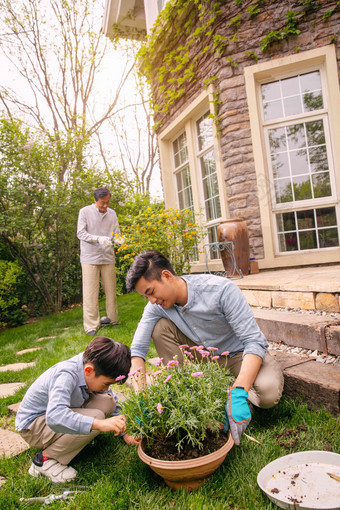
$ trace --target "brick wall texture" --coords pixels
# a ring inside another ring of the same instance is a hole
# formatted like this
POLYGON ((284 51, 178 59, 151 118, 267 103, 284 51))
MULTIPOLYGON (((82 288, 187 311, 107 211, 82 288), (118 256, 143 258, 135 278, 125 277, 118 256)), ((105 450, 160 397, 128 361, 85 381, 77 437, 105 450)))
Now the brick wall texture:
MULTIPOLYGON (((259 208, 259 192, 256 181, 249 118, 249 113, 245 89, 244 70, 247 66, 253 65, 257 62, 248 54, 253 51, 258 57, 258 63, 332 44, 336 46, 339 72, 340 54, 340 34, 337 38, 340 26, 340 8, 335 1, 310 2, 312 7, 298 25, 301 34, 291 36, 273 45, 265 52, 260 51, 261 41, 269 31, 281 29, 285 24, 287 10, 302 10, 302 2, 266 0, 260 3, 261 13, 251 18, 246 8, 257 3, 253 1, 244 1, 241 7, 232 0, 222 1, 221 11, 212 29, 214 33, 231 39, 237 31, 237 40, 228 44, 219 58, 210 51, 199 57, 194 67, 195 79, 186 86, 185 93, 172 105, 166 114, 156 113, 155 121, 161 123, 159 133, 204 90, 203 80, 216 75, 214 86, 220 95, 221 104, 219 112, 220 122, 220 144, 223 166, 223 171, 229 206, 230 217, 241 217, 247 220, 251 247, 251 256, 258 259, 263 258, 263 247, 259 208), (242 21, 236 28, 227 24, 240 12, 242 21), (238 63, 237 67, 227 62, 228 57, 238 63), (334 13, 325 19, 324 14, 335 8, 334 13)), ((185 42, 184 29, 178 37, 174 36, 174 31, 169 32, 164 43, 177 47, 185 42)), ((202 50, 207 42, 204 38, 191 48, 190 63, 202 50)), ((153 82, 153 96, 155 103, 161 102, 161 94, 156 84, 153 82)), ((200 23, 197 17, 192 26, 192 31, 200 23)), ((192 10, 198 10, 193 1, 192 10)), ((182 16, 181 24, 188 18, 182 16)), ((156 61, 154 65, 162 65, 156 61)))

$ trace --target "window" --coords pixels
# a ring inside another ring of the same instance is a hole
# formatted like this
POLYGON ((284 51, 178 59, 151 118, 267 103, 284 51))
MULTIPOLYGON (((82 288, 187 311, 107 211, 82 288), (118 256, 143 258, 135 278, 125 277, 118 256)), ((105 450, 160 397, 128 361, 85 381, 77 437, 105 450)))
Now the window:
POLYGON ((328 116, 327 99, 322 83, 323 70, 322 66, 309 72, 296 73, 281 79, 261 84, 262 122, 267 150, 266 155, 268 165, 271 191, 271 206, 275 218, 274 229, 276 229, 277 247, 280 253, 293 251, 312 250, 339 246, 338 224, 335 207, 324 207, 336 198, 334 169, 332 161, 328 116))
POLYGON ((182 133, 173 143, 174 163, 176 174, 176 178, 178 195, 179 209, 188 209, 193 211, 193 201, 191 180, 188 159, 188 152, 186 134, 182 133))
MULTIPOLYGON (((197 167, 197 178, 199 185, 200 192, 199 205, 204 217, 204 223, 207 230, 207 242, 217 242, 217 227, 221 219, 221 206, 216 165, 214 147, 213 125, 209 110, 192 123, 194 133, 193 148, 196 164, 192 161, 190 166, 186 131, 172 141, 172 146, 174 171, 176 180, 178 205, 180 209, 188 209, 194 211, 194 203, 191 174, 197 167)), ((218 253, 214 252, 212 258, 219 258, 218 253)), ((186 128, 190 130, 190 122, 186 128)))
MULTIPOLYGON (((201 174, 201 179, 203 190, 204 209, 209 243, 217 242, 217 227, 221 219, 221 206, 219 192, 215 157, 213 145, 213 133, 212 122, 208 112, 196 121, 197 137, 197 147, 198 151, 197 156, 201 174)), ((211 255, 212 258, 219 258, 217 252, 213 252, 211 255)))

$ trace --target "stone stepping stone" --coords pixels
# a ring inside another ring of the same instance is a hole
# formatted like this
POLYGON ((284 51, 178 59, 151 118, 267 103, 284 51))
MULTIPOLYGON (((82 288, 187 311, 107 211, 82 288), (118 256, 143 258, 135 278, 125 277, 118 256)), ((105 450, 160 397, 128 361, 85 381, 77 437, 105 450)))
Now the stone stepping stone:
POLYGON ((14 395, 21 387, 26 386, 26 383, 18 382, 14 383, 6 383, 0 384, 0 398, 3 398, 14 395))
POLYGON ((0 372, 13 371, 20 371, 26 368, 31 367, 35 365, 35 362, 30 362, 26 363, 19 363, 9 364, 4 366, 0 366, 0 372))
POLYGON ((40 347, 35 347, 37 348, 32 348, 26 349, 16 352, 16 355, 22 355, 28 353, 37 351, 41 349, 40 347))
POLYGON ((21 402, 17 402, 19 403, 12 404, 7 406, 7 408, 11 414, 12 414, 16 415, 20 406, 21 402))
POLYGON ((7 458, 18 455, 24 451, 28 450, 30 447, 26 441, 17 433, 1 428, 0 429, 0 457, 4 455, 7 458))
POLYGON ((47 337, 42 337, 36 340, 37 342, 41 342, 41 341, 49 339, 53 339, 57 337, 55 336, 45 336, 47 337))

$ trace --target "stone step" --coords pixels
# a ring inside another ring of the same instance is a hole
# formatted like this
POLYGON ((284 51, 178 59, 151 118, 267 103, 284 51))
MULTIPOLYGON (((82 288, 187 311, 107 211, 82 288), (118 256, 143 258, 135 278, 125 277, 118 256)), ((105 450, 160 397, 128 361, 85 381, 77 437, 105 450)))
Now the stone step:
POLYGON ((273 310, 259 309, 253 309, 254 316, 260 328, 266 337, 270 341, 303 348, 314 351, 314 350, 339 356, 340 354, 340 322, 328 315, 322 316, 311 314, 306 314, 273 310))
POLYGON ((15 394, 18 390, 24 386, 26 386, 26 383, 19 382, 16 382, 12 383, 4 383, 0 384, 0 398, 3 398, 11 396, 15 394))
POLYGON ((310 359, 301 359, 299 355, 284 353, 276 351, 270 351, 270 354, 279 362, 284 374, 284 395, 290 398, 294 399, 298 398, 306 402, 308 407, 312 409, 321 407, 335 414, 339 414, 340 410, 340 366, 323 364, 310 359))
POLYGON ((6 429, 0 428, 0 457, 4 456, 4 457, 8 458, 17 455, 22 452, 29 449, 31 447, 24 440, 19 433, 11 431, 6 429))
POLYGON ((35 362, 26 362, 28 363, 22 362, 18 362, 20 363, 15 363, 2 366, 0 366, 0 372, 13 371, 20 371, 25 369, 31 367, 35 366, 35 362))

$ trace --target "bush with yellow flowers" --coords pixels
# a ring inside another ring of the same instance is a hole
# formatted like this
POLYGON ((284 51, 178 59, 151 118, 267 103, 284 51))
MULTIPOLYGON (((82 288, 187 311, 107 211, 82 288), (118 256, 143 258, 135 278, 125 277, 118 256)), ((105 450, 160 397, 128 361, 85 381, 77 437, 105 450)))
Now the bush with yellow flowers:
POLYGON ((120 286, 121 290, 126 290, 122 280, 125 279, 126 273, 136 255, 143 251, 151 249, 155 249, 159 251, 169 259, 175 270, 178 275, 189 272, 192 262, 198 259, 198 251, 197 246, 199 241, 202 237, 202 231, 194 221, 193 213, 189 210, 178 210, 173 208, 165 209, 163 204, 156 203, 142 209, 138 215, 130 217, 128 222, 121 224, 121 229, 122 235, 125 239, 125 243, 116 250, 116 258, 117 276, 120 281, 120 286))

